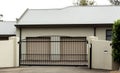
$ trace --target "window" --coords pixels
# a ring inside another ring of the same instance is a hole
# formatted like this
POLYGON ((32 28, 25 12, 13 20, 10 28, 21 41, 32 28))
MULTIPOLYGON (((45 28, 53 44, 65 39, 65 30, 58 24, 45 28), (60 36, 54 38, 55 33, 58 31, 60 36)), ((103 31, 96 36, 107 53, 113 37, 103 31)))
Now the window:
POLYGON ((110 29, 108 30, 106 30, 106 40, 112 40, 112 30, 110 29))

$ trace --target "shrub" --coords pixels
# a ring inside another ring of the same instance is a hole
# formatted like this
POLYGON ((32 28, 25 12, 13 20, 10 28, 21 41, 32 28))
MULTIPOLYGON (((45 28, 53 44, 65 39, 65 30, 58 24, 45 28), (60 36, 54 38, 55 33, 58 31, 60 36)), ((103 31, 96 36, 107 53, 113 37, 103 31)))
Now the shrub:
POLYGON ((114 22, 112 32, 112 48, 113 48, 112 52, 113 60, 118 63, 120 63, 120 20, 118 20, 114 22))

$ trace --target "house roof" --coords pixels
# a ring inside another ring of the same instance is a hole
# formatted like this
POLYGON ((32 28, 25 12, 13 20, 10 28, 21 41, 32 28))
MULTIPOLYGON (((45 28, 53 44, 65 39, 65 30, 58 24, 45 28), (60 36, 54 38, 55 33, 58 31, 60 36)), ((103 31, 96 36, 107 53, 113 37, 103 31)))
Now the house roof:
POLYGON ((14 21, 2 21, 4 22, 0 22, 0 36, 3 35, 9 35, 7 36, 11 35, 15 35, 16 29, 14 25, 16 22, 14 21))
POLYGON ((16 25, 45 25, 64 24, 68 25, 66 24, 113 24, 113 23, 116 19, 120 19, 120 6, 70 6, 72 7, 68 7, 60 9, 27 9, 23 15, 21 17, 16 25))

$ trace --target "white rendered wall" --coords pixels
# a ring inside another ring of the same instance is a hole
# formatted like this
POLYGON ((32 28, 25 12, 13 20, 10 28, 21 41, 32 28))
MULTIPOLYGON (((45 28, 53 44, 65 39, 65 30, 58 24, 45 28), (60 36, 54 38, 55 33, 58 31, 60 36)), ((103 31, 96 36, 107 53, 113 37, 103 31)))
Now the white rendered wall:
POLYGON ((51 60, 60 60, 60 42, 57 42, 57 41, 60 41, 60 37, 59 36, 52 36, 51 39, 52 42, 51 42, 51 53, 52 55, 51 55, 51 60), (55 42, 56 41, 56 42, 55 42))
MULTIPOLYGON (((92 68, 99 69, 103 69, 112 70, 112 49, 110 45, 111 41, 102 40, 98 40, 95 36, 95 39, 94 37, 90 37, 89 40, 89 54, 88 55, 90 56, 90 46, 91 48, 90 44, 92 44, 92 59, 91 57, 92 61, 92 68)), ((89 57, 88 61, 89 63, 89 68, 90 66, 90 57, 89 57)))
POLYGON ((113 70, 112 69, 112 49, 110 45, 111 42, 109 41, 97 40, 93 40, 92 43, 92 68, 103 69, 113 70), (105 51, 106 51, 106 52, 105 53, 105 51))
MULTIPOLYGON (((61 28, 58 27, 54 28, 22 28, 22 39, 25 39, 27 37, 31 37, 46 36, 55 36, 53 35, 62 36, 70 36, 77 37, 75 36, 80 37, 85 37, 94 35, 94 33, 92 32, 94 32, 93 28, 85 27, 74 27, 66 28, 68 27, 64 28, 61 28)), ((19 31, 17 28, 17 35, 19 38, 19 31)))
POLYGON ((18 42, 18 38, 12 37, 8 40, 2 41, 0 41, 0 68, 5 67, 15 67, 19 66, 19 50, 17 40, 18 42))

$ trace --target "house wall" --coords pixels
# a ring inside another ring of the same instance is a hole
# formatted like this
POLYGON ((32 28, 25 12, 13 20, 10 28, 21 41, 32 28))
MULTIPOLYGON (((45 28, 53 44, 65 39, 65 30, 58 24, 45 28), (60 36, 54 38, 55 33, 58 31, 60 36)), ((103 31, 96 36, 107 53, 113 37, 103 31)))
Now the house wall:
POLYGON ((113 29, 109 27, 97 27, 96 30, 96 36, 101 40, 106 40, 106 30, 109 29, 113 29))
MULTIPOLYGON (((76 36, 83 37, 94 36, 94 28, 90 27, 65 27, 67 28, 63 27, 65 28, 61 28, 55 27, 57 28, 22 28, 22 39, 25 39, 27 37, 31 37, 46 36, 52 36, 56 35, 61 36, 74 36, 72 37, 76 36)), ((113 29, 109 27, 96 27, 96 36, 101 40, 106 40, 106 29, 113 29)), ((19 37, 19 29, 17 29, 16 35, 19 37)))
MULTIPOLYGON (((83 37, 93 35, 93 29, 91 28, 80 28, 76 27, 78 28, 74 28, 70 27, 72 28, 22 28, 22 39, 25 39, 27 37, 31 37, 44 36, 52 36, 56 35, 63 36, 82 36, 83 37)), ((17 33, 17 36, 19 36, 19 30, 17 33)))

